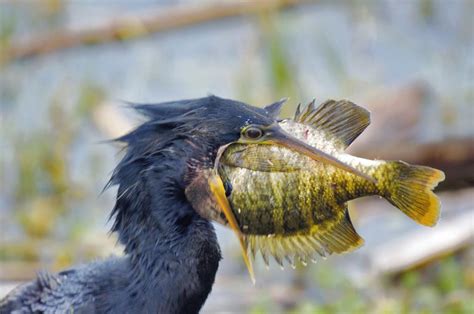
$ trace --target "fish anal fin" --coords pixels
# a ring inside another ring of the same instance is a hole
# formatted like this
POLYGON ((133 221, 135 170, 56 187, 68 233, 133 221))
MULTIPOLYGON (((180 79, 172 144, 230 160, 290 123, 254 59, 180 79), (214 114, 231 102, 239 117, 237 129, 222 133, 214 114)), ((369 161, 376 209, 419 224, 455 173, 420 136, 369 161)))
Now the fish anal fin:
POLYGON ((356 232, 350 220, 346 206, 341 204, 341 214, 337 220, 329 222, 328 228, 320 228, 320 226, 313 226, 309 231, 300 234, 286 235, 274 235, 270 236, 264 235, 245 235, 248 240, 249 248, 251 252, 260 251, 266 264, 268 264, 268 254, 272 255, 279 265, 283 260, 292 261, 296 258, 302 261, 313 260, 315 253, 323 257, 335 253, 342 253, 351 251, 363 245, 364 241, 356 232))
POLYGON ((365 109, 349 101, 345 100, 336 101, 334 100, 328 100, 320 105, 319 107, 315 108, 314 101, 312 102, 295 115, 294 120, 297 122, 308 125, 320 130, 324 131, 334 138, 334 140, 344 148, 348 147, 365 129, 370 123, 370 113, 365 109))

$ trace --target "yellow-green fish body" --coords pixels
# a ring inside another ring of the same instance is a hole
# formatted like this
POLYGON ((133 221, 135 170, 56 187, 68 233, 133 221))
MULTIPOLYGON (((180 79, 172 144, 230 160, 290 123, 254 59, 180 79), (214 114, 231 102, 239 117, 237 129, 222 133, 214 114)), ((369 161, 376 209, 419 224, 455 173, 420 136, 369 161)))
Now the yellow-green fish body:
MULTIPOLYGON (((292 263, 294 256, 303 260, 312 259, 315 252, 321 255, 346 252, 359 246, 364 242, 352 226, 347 209, 347 201, 367 195, 381 195, 414 220, 424 225, 433 226, 439 217, 439 202, 432 190, 445 176, 440 170, 422 166, 414 166, 398 161, 367 160, 349 155, 343 151, 370 123, 368 111, 347 101, 327 101, 316 109, 313 102, 302 111, 298 110, 293 120, 283 120, 278 123, 287 132, 310 145, 317 148, 373 178, 373 182, 325 163, 320 162, 281 146, 256 144, 232 144, 226 148, 219 161, 218 172, 226 188, 227 197, 247 246, 253 254, 259 249, 266 263, 270 254, 281 264, 284 258, 292 263)), ((201 214, 227 225, 227 221, 213 201, 198 205, 201 214)))

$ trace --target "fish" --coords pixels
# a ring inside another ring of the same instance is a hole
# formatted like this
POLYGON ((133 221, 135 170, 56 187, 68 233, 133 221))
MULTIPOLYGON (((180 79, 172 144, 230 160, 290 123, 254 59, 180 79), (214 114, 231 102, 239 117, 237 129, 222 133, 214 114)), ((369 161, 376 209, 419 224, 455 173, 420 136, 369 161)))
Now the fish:
POLYGON ((241 238, 244 260, 249 253, 254 260, 258 251, 267 266, 271 255, 282 268, 286 260, 293 268, 297 259, 305 264, 309 261, 315 261, 318 255, 324 257, 334 253, 347 253, 362 246, 364 241, 354 228, 348 210, 347 202, 364 196, 377 195, 384 198, 413 220, 422 225, 433 226, 437 223, 440 213, 440 201, 432 190, 446 177, 441 170, 419 165, 411 165, 402 161, 369 160, 350 155, 344 151, 370 124, 370 112, 347 100, 329 100, 316 107, 315 100, 303 107, 299 105, 293 118, 280 120, 278 123, 283 130, 309 145, 317 148, 366 175, 360 176, 329 164, 320 162, 282 146, 274 145, 233 143, 224 148, 216 166, 216 170, 222 182, 232 213, 224 213, 218 199, 213 199, 211 191, 197 196, 192 187, 186 192, 190 199, 196 201, 193 205, 201 215, 224 225, 232 225, 241 238))

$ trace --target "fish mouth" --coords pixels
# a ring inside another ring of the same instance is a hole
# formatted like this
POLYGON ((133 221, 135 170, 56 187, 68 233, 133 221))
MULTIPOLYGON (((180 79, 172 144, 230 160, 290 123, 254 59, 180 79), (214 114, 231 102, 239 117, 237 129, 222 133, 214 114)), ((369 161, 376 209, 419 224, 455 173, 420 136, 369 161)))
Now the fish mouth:
POLYGON ((265 130, 265 139, 257 144, 279 145, 304 155, 316 161, 324 163, 335 167, 361 177, 376 184, 376 180, 370 176, 343 162, 331 155, 313 146, 309 145, 284 131, 281 127, 275 124, 265 130))

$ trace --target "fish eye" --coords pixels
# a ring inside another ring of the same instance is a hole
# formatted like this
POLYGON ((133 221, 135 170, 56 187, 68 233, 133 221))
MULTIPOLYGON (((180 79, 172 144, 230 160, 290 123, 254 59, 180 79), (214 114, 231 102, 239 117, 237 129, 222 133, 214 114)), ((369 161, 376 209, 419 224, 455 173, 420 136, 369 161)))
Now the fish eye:
POLYGON ((263 136, 263 132, 260 128, 252 126, 247 128, 244 131, 244 136, 248 138, 253 140, 261 138, 263 136))

